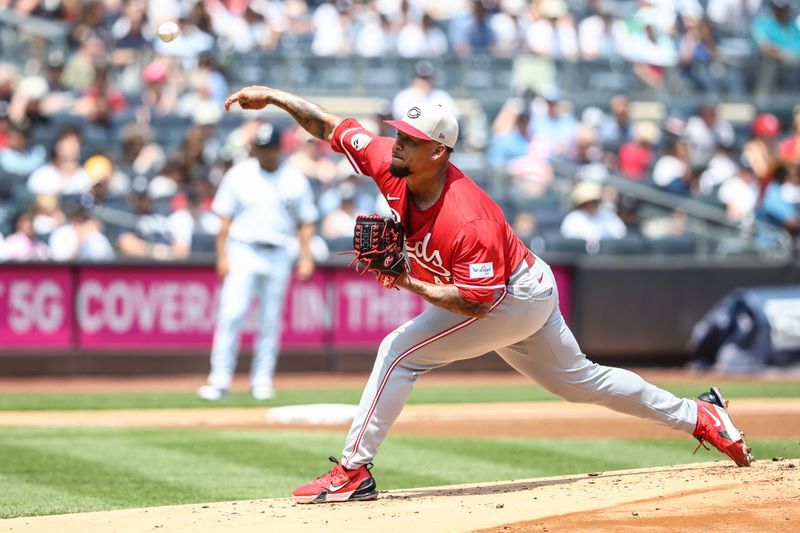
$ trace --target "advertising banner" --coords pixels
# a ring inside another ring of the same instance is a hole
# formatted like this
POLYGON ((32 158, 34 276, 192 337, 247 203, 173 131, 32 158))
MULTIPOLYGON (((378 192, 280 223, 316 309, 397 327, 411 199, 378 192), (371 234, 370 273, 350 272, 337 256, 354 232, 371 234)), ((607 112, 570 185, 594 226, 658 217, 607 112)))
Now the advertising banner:
POLYGON ((69 267, 48 267, 28 265, 0 265, 0 349, 69 349, 72 345, 73 310, 72 301, 73 286, 69 267))
MULTIPOLYGON (((81 347, 96 349, 119 348, 133 349, 149 347, 171 349, 210 348, 216 323, 220 282, 213 269, 206 267, 161 267, 157 268, 92 266, 81 268, 75 300, 76 315, 81 347)), ((317 272, 312 279, 302 283, 294 282, 290 288, 284 309, 284 326, 282 341, 284 347, 318 347, 323 342, 326 316, 324 273, 317 272)), ((243 345, 249 345, 258 326, 257 302, 254 298, 243 329, 243 345)))

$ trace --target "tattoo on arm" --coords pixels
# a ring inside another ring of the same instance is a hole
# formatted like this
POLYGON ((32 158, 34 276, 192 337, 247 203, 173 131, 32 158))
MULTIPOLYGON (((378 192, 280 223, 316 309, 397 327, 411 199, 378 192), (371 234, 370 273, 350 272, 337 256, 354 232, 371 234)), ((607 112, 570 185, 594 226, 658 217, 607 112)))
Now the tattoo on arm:
POLYGON ((462 297, 454 285, 438 285, 414 279, 406 276, 399 285, 408 290, 422 296, 425 300, 434 305, 455 313, 471 317, 482 317, 488 314, 492 304, 489 302, 477 302, 466 299, 462 297))
POLYGON ((273 95, 273 104, 288 112, 298 124, 316 138, 330 143, 330 141, 334 130, 342 119, 330 113, 322 107, 317 104, 296 95, 279 91, 273 95))

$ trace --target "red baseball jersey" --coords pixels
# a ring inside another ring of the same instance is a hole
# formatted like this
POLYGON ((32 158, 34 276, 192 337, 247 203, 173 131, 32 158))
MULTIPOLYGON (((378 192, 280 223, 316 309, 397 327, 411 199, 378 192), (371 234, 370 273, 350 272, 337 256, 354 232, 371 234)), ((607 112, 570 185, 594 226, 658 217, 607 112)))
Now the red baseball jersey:
POLYGON ((402 225, 406 233, 406 249, 414 277, 427 282, 442 284, 454 284, 464 298, 474 301, 493 302, 495 291, 504 288, 512 273, 529 252, 507 223, 500 207, 466 175, 451 163, 448 168, 445 186, 440 197, 434 205, 424 210, 417 209, 411 200, 405 179, 392 176, 389 171, 394 138, 380 137, 365 129, 354 119, 345 119, 334 131, 332 148, 346 156, 357 173, 369 176, 375 181, 390 207, 394 216, 402 225))

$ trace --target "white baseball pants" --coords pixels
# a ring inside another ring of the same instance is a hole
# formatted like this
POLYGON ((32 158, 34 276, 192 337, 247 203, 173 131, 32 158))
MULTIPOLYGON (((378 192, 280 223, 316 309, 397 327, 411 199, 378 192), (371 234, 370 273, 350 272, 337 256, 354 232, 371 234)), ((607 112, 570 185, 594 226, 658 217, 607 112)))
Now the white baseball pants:
POLYGON ((211 369, 208 380, 209 385, 222 389, 229 389, 235 370, 241 343, 241 332, 254 296, 258 297, 257 321, 258 329, 253 348, 253 359, 250 376, 251 387, 271 387, 278 356, 279 340, 282 328, 282 313, 285 295, 291 275, 292 259, 284 247, 262 248, 230 240, 227 247, 230 270, 223 282, 220 294, 218 322, 215 329, 211 355, 211 369))
POLYGON ((399 415, 419 375, 457 360, 469 359, 494 350, 518 372, 533 379, 550 392, 568 401, 600 404, 617 411, 656 421, 673 428, 691 434, 696 426, 697 411, 694 401, 680 398, 647 382, 630 371, 596 364, 586 359, 558 309, 558 294, 551 268, 538 257, 531 268, 524 261, 510 279, 506 291, 497 299, 491 312, 484 318, 468 318, 434 306, 390 333, 380 345, 374 367, 362 396, 357 413, 348 434, 341 461, 346 468, 354 468, 372 461, 391 426, 399 415))

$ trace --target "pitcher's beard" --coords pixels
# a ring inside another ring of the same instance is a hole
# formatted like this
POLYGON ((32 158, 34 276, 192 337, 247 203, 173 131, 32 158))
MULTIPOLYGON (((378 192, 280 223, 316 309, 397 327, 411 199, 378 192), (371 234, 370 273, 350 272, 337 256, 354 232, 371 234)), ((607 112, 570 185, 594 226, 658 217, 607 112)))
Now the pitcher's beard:
POLYGON ((390 164, 389 172, 392 176, 400 178, 404 178, 410 175, 411 171, 408 167, 402 167, 394 164, 390 164))

